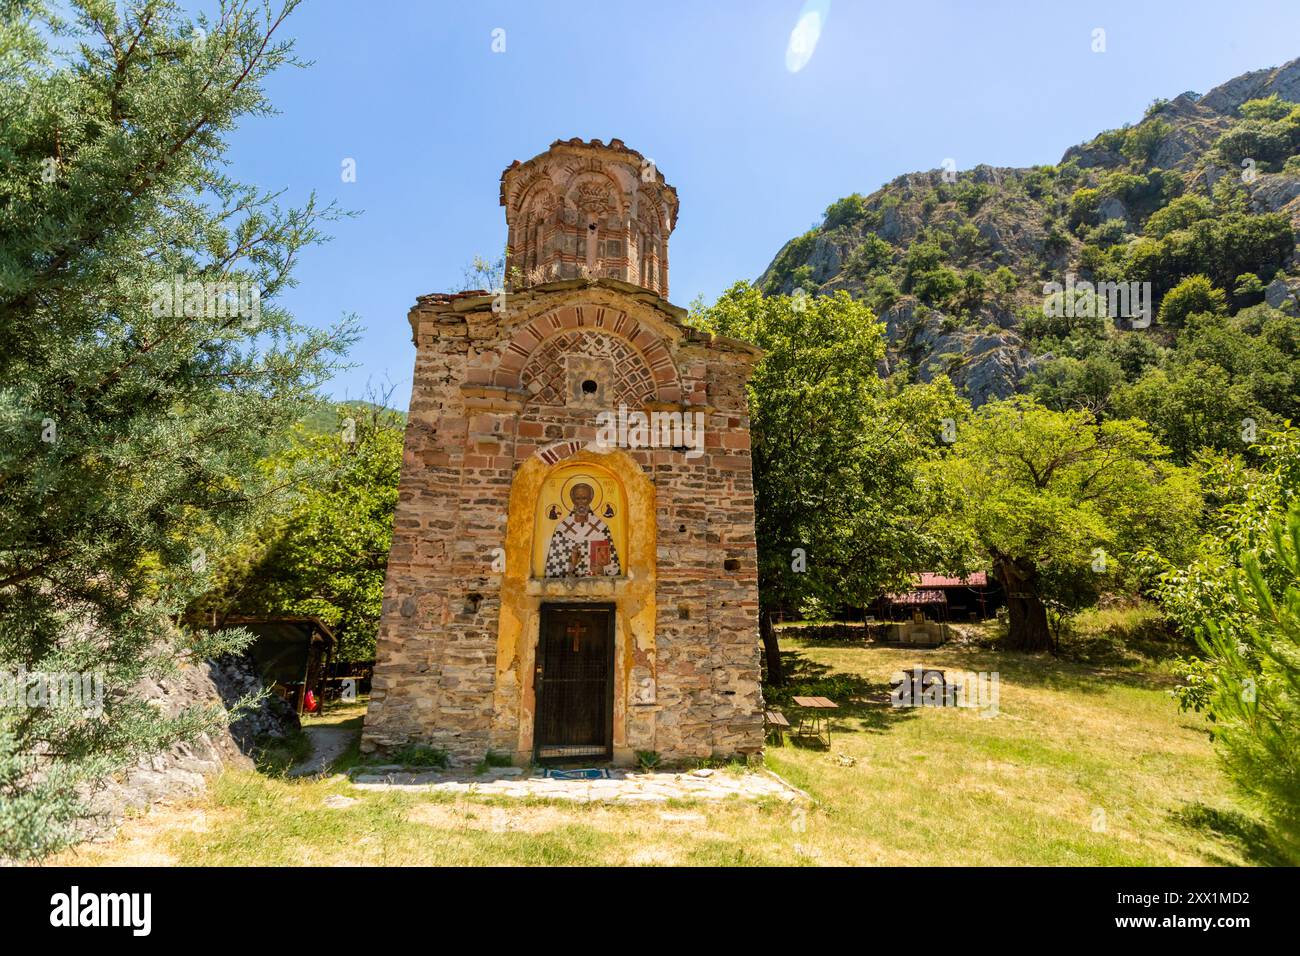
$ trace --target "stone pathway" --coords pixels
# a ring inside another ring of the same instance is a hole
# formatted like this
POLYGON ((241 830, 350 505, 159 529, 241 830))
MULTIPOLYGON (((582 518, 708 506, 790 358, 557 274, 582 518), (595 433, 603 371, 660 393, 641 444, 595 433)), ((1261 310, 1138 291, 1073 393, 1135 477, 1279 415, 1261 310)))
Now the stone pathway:
POLYGON ((412 772, 399 767, 355 768, 352 777, 353 787, 363 790, 389 790, 470 795, 541 798, 582 802, 637 803, 662 803, 672 800, 718 800, 734 797, 745 799, 775 798, 785 802, 806 799, 806 795, 765 770, 738 774, 709 769, 672 773, 649 773, 612 768, 610 778, 593 780, 556 780, 519 768, 493 768, 479 775, 444 771, 412 772))
POLYGON ((308 727, 303 728, 312 743, 312 755, 289 771, 288 775, 292 777, 313 775, 321 773, 347 750, 357 735, 357 731, 353 729, 326 726, 308 727))

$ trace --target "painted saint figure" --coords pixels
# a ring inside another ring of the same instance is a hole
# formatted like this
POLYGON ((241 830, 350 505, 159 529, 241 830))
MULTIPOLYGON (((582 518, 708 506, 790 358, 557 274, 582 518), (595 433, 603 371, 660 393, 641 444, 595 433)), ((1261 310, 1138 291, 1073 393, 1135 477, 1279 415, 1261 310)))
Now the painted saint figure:
POLYGON ((551 537, 546 558, 545 577, 581 577, 597 575, 615 576, 621 573, 620 560, 607 524, 590 509, 595 493, 589 484, 579 483, 574 485, 570 493, 573 510, 556 525, 551 537))

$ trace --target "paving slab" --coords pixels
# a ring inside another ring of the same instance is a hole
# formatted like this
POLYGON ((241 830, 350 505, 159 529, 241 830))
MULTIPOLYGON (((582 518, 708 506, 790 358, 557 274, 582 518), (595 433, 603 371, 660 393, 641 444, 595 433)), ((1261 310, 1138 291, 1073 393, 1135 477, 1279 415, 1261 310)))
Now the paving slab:
POLYGON ((632 803, 663 803, 673 799, 690 800, 756 799, 773 798, 788 802, 806 799, 805 794, 766 771, 735 773, 712 771, 661 772, 653 773, 614 769, 609 778, 589 780, 558 780, 537 772, 528 773, 516 767, 516 773, 458 774, 452 772, 420 773, 397 771, 385 767, 382 773, 357 773, 352 779, 352 786, 359 790, 396 791, 550 799, 580 802, 632 803))

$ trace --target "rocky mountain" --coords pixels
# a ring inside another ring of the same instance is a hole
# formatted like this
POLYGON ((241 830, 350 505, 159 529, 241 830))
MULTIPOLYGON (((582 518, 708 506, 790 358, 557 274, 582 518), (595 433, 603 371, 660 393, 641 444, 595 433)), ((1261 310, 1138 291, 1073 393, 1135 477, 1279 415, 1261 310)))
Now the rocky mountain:
POLYGON ((841 290, 869 301, 886 326, 889 350, 883 373, 906 369, 922 381, 945 373, 977 404, 1021 390, 1025 379, 1053 357, 1036 338, 1045 300, 1044 283, 1078 281, 1151 282, 1155 303, 1184 276, 1204 272, 1238 306, 1266 298, 1272 308, 1296 309, 1300 267, 1295 238, 1300 220, 1300 68, 1300 60, 1239 76, 1202 95, 1189 92, 1153 103, 1142 119, 1069 149, 1055 166, 928 171, 903 175, 868 196, 854 194, 831 204, 821 225, 786 243, 757 282, 764 292, 826 294, 841 290))

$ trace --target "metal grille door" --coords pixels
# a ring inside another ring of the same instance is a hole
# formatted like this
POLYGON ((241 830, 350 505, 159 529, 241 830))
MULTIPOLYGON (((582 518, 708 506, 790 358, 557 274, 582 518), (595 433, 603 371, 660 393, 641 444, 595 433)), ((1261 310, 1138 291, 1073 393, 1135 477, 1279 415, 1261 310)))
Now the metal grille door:
POLYGON ((536 676, 538 706, 535 727, 536 755, 539 760, 568 760, 594 757, 608 759, 612 756, 612 651, 613 609, 605 607, 569 607, 545 605, 543 609, 536 676))

